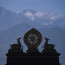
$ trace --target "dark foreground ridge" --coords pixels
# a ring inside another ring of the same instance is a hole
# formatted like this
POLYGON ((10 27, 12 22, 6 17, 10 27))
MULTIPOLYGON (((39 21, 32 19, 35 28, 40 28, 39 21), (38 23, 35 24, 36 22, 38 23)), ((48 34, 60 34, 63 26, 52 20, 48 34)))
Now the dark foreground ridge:
POLYGON ((44 39, 46 40, 43 46, 42 47, 43 51, 42 49, 42 52, 38 52, 40 51, 37 49, 40 44, 42 40, 42 36, 40 32, 33 28, 34 29, 32 29, 25 33, 24 37, 24 41, 28 48, 29 49, 25 52, 27 53, 23 52, 23 46, 21 44, 20 39, 22 38, 18 38, 17 40, 17 44, 14 44, 10 45, 11 47, 8 51, 7 55, 6 53, 7 58, 7 62, 6 65, 60 65, 59 61, 59 57, 60 55, 56 50, 55 48, 54 50, 54 45, 52 44, 48 44, 48 40, 50 39, 46 38, 44 39))

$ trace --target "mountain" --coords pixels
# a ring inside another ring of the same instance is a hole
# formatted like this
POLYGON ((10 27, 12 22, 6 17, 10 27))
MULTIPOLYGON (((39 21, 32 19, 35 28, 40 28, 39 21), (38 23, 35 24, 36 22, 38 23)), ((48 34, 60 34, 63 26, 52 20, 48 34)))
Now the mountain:
MULTIPOLYGON (((5 65, 6 61, 6 55, 5 55, 10 47, 10 43, 11 44, 17 43, 16 39, 19 37, 21 37, 22 39, 21 41, 23 40, 23 37, 24 33, 33 27, 31 27, 31 26, 25 23, 26 24, 23 23, 18 25, 17 25, 9 29, 4 31, 0 31, 0 53, 1 51, 0 56, 0 65, 5 65)), ((24 45, 23 43, 25 42, 21 42, 22 43, 24 47, 25 43, 24 45)), ((24 51, 26 48, 25 46, 24 51)))
POLYGON ((24 50, 24 52, 27 48, 25 44, 24 45, 23 37, 25 33, 29 30, 34 27, 35 28, 40 31, 43 37, 43 39, 40 46, 39 45, 39 49, 41 52, 42 48, 41 48, 44 42, 45 42, 44 37, 46 37, 50 38, 49 44, 50 43, 55 44, 55 49, 56 47, 57 51, 61 53, 60 60, 61 64, 63 65, 65 64, 64 60, 65 62, 65 58, 64 54, 65 56, 65 50, 64 52, 65 46, 64 48, 65 44, 65 15, 60 15, 45 11, 41 11, 29 10, 24 10, 21 12, 13 12, 2 7, 0 7, 0 53, 1 51, 0 56, 0 65, 4 65, 6 63, 5 59, 6 61, 6 57, 5 54, 8 50, 10 47, 9 43, 10 44, 13 43, 17 43, 16 39, 19 37, 23 38, 21 40, 21 44, 25 47, 24 50))
MULTIPOLYGON (((1 59, 0 60, 1 60, 0 65, 4 65, 6 63, 5 59, 6 61, 6 55, 5 55, 10 47, 10 43, 11 44, 17 43, 16 39, 19 37, 23 38, 21 40, 21 44, 23 45, 24 49, 25 52, 27 48, 27 47, 24 42, 23 39, 25 33, 29 30, 33 28, 33 27, 28 24, 24 23, 20 24, 19 24, 7 30, 1 32, 0 30, 0 53, 1 51, 0 56, 1 59)), ((43 46, 45 41, 44 38, 44 37, 48 37, 50 39, 49 43, 54 44, 55 44, 55 47, 60 54, 61 52, 60 60, 61 64, 64 64, 65 59, 64 54, 65 56, 65 49, 64 51, 65 47, 64 48, 65 44, 65 30, 63 30, 57 27, 53 28, 38 28, 40 29, 34 28, 41 32, 42 36, 42 41, 40 46, 39 47, 40 52, 42 50, 42 46, 43 46)))
POLYGON ((25 15, 21 16, 15 12, 10 11, 2 7, 0 7, 0 30, 5 30, 10 28, 14 26, 24 22, 28 20, 26 17, 23 16, 25 15))
POLYGON ((41 11, 29 10, 24 10, 20 12, 13 12, 2 7, 0 7, 0 30, 5 30, 10 28, 14 26, 19 24, 26 23, 34 27, 39 28, 43 28, 41 27, 47 28, 58 27, 65 30, 65 15, 53 14, 55 13, 45 11, 41 11))
MULTIPOLYGON (((49 43, 52 44, 54 44, 56 49, 57 49, 57 53, 58 51, 61 55, 60 56, 60 63, 63 65, 65 64, 64 60, 65 62, 65 49, 64 51, 65 47, 65 30, 63 30, 57 27, 54 28, 45 28, 47 29, 43 28, 39 29, 39 31, 41 31, 42 36, 43 34, 43 38, 46 37, 50 39, 49 43)), ((43 40, 44 42, 44 39, 43 40)), ((41 44, 41 46, 42 46, 42 45, 41 44)))

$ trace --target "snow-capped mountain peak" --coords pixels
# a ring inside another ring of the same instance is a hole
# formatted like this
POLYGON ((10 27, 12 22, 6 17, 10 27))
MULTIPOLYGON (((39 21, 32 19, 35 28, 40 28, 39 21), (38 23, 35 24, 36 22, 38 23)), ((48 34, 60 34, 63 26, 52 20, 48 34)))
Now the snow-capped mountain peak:
POLYGON ((65 28, 65 23, 64 25, 65 21, 65 15, 61 15, 55 14, 51 12, 46 11, 42 11, 28 10, 24 10, 20 12, 19 11, 17 12, 12 12, 4 8, 0 7, 0 30, 4 30, 10 28, 14 26, 22 23, 26 23, 32 26, 36 27, 41 27, 39 26, 44 27, 47 27, 45 28, 50 27, 59 27, 63 29, 65 28), (37 25, 38 25, 38 26, 37 26, 37 25))

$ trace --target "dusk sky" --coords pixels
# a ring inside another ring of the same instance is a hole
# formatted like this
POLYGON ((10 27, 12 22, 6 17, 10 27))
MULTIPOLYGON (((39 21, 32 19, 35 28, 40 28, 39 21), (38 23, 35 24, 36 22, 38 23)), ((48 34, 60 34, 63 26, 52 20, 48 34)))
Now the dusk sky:
POLYGON ((39 47, 40 51, 42 48, 42 46, 44 42, 45 42, 44 37, 48 37, 49 38, 51 43, 49 44, 54 44, 56 49, 57 49, 59 53, 61 53, 60 59, 60 63, 63 65, 65 65, 65 49, 64 51, 65 47, 65 0, 0 0, 0 53, 1 51, 0 58, 1 56, 0 61, 0 65, 4 65, 6 64, 6 60, 5 56, 6 52, 8 52, 9 47, 10 49, 10 44, 18 43, 16 41, 16 39, 19 37, 23 38, 21 40, 22 45, 23 43, 24 49, 25 50, 28 48, 25 48, 25 45, 23 39, 25 32, 32 28, 32 27, 39 30, 39 31, 42 35, 42 38, 41 47, 39 47))
POLYGON ((24 10, 29 9, 40 11, 47 11, 52 12, 57 14, 61 14, 64 15, 65 13, 65 0, 0 0, 0 6, 1 6, 12 11, 20 11, 24 10))

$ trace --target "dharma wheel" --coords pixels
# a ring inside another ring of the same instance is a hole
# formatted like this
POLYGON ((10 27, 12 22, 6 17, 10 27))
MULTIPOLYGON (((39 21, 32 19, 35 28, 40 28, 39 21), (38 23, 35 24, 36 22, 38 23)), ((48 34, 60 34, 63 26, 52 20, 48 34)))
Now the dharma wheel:
POLYGON ((25 33, 24 37, 24 41, 28 48, 37 48, 40 44, 42 40, 42 36, 40 32, 33 28, 32 29, 25 33))

